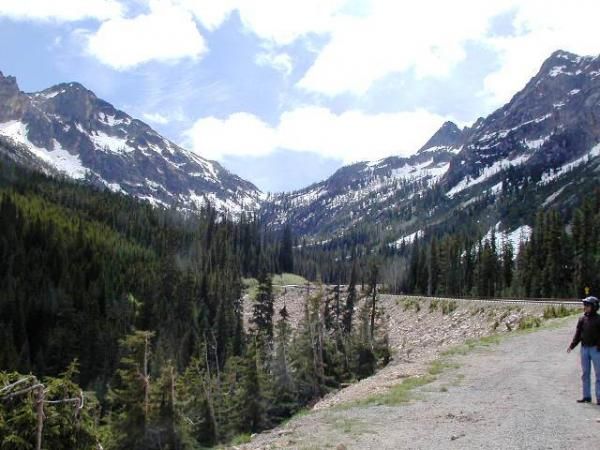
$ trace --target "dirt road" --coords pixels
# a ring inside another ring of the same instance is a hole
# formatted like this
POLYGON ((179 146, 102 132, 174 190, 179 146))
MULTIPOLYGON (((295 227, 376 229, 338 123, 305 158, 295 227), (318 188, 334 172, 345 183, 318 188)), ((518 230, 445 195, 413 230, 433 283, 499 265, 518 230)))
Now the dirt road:
POLYGON ((446 370, 435 381, 416 390, 417 399, 398 406, 363 406, 344 409, 325 409, 292 420, 286 426, 257 437, 247 448, 282 448, 305 449, 337 448, 358 449, 554 449, 600 449, 600 406, 576 404, 575 399, 580 397, 579 349, 567 355, 565 350, 575 329, 576 317, 561 321, 560 325, 535 332, 506 337, 499 344, 475 350, 452 359, 460 367, 446 370))

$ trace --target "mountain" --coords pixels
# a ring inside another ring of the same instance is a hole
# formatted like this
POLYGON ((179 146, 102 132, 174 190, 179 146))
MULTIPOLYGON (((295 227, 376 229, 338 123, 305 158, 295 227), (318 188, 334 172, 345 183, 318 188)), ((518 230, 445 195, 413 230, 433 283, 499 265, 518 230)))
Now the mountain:
POLYGON ((270 196, 263 207, 263 216, 267 223, 277 227, 289 222, 297 233, 313 235, 339 232, 349 229, 361 222, 367 216, 373 219, 385 216, 394 215, 400 201, 412 199, 436 184, 448 168, 450 161, 459 150, 464 138, 465 130, 461 131, 454 123, 447 122, 441 128, 418 152, 410 157, 393 156, 372 162, 361 162, 341 168, 326 180, 312 185, 304 189, 290 193, 283 193, 270 196))
POLYGON ((504 106, 486 118, 476 123, 462 151, 453 160, 443 182, 449 189, 448 196, 455 196, 483 183, 509 167, 526 167, 529 174, 544 183, 563 174, 567 170, 579 165, 581 158, 596 158, 600 149, 596 146, 600 140, 600 57, 583 57, 562 51, 556 51, 546 60, 536 76, 504 106))
POLYGON ((216 162, 210 161, 180 147, 162 136, 142 121, 133 118, 98 97, 79 83, 63 83, 39 92, 31 93, 21 92, 14 77, 4 76, 0 71, 0 153, 21 164, 49 173, 61 173, 71 178, 85 180, 97 185, 146 200, 155 205, 170 206, 174 205, 181 209, 196 210, 209 202, 219 210, 236 214, 243 210, 255 210, 259 205, 261 193, 253 184, 232 174, 216 162))
POLYGON ((600 57, 584 57, 557 50, 544 62, 539 71, 511 101, 485 118, 478 119, 472 127, 461 130, 453 123, 447 122, 411 157, 392 157, 373 162, 362 162, 341 168, 328 179, 301 190, 269 197, 263 207, 263 217, 273 228, 289 222, 297 233, 320 239, 343 236, 352 231, 365 231, 373 242, 389 243, 409 240, 433 227, 453 228, 468 220, 479 224, 481 234, 493 227, 508 231, 533 222, 533 215, 538 208, 552 205, 564 208, 577 202, 587 187, 598 185, 600 167, 600 57))

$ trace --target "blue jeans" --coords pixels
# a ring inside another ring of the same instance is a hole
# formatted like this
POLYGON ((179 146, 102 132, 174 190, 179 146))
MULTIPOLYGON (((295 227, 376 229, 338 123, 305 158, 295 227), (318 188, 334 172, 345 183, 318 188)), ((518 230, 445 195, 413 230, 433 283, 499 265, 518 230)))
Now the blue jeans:
POLYGON ((591 398, 591 388, 590 384, 591 372, 591 364, 593 363, 595 375, 595 386, 596 400, 600 402, 600 351, 594 346, 585 346, 581 345, 581 352, 582 379, 583 389, 583 398, 591 398))

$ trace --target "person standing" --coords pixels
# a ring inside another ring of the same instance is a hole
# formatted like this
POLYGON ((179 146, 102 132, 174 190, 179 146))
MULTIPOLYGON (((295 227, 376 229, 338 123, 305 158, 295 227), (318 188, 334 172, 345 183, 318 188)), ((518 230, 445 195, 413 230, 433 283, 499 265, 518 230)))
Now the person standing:
POLYGON ((584 314, 578 321, 575 334, 571 343, 566 352, 569 353, 581 342, 581 351, 582 381, 583 397, 576 402, 583 403, 591 403, 591 367, 593 364, 595 375, 595 391, 597 404, 600 405, 600 315, 598 315, 598 311, 600 303, 597 297, 589 296, 582 300, 584 308, 584 314))

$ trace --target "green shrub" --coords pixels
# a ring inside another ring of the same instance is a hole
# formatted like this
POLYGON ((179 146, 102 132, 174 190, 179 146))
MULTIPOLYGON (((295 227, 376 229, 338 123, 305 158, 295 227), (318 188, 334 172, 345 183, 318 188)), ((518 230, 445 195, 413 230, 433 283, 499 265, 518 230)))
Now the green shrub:
POLYGON ((540 326, 542 322, 541 318, 532 316, 526 316, 520 321, 519 325, 519 329, 529 329, 536 328, 540 327, 540 326))
POLYGON ((548 319, 555 318, 565 317, 579 312, 576 308, 568 308, 564 305, 550 305, 545 308, 543 314, 544 319, 548 319))
POLYGON ((458 306, 456 301, 447 301, 445 300, 441 302, 441 304, 442 314, 447 315, 451 313, 456 310, 458 306))
POLYGON ((403 301, 403 311, 406 311, 410 309, 414 309, 416 311, 414 312, 419 312, 421 308, 420 306, 420 302, 417 300, 412 298, 408 298, 403 301))

